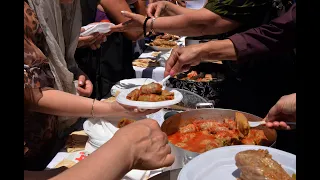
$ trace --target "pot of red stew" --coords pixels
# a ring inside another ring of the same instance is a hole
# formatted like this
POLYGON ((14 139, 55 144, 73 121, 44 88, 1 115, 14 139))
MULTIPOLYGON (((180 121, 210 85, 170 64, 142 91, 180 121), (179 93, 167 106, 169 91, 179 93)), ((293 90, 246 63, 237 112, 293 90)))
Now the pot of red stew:
POLYGON ((174 164, 169 169, 181 168, 190 160, 200 154, 209 150, 225 146, 240 145, 251 145, 274 146, 276 142, 277 135, 276 131, 263 125, 252 128, 248 125, 248 121, 261 121, 261 118, 251 114, 239 111, 227 109, 219 109, 217 108, 213 109, 207 108, 209 109, 199 109, 182 112, 174 115, 165 120, 161 127, 162 131, 167 134, 172 153, 176 157, 174 164))

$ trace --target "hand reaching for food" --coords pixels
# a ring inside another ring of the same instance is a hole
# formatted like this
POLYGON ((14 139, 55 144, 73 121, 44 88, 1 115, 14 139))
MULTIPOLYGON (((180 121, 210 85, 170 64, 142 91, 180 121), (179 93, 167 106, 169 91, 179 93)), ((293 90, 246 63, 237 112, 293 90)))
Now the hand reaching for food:
POLYGON ((293 129, 285 122, 296 122, 296 93, 295 93, 293 94, 292 94, 281 97, 279 101, 271 108, 269 112, 265 118, 266 124, 267 127, 279 129, 288 130, 293 129))
POLYGON ((171 153, 171 149, 168 143, 167 135, 161 131, 160 127, 157 121, 149 119, 144 119, 146 120, 141 120, 126 126, 125 126, 118 130, 114 136, 114 139, 118 139, 118 141, 133 147, 130 148, 131 152, 127 155, 133 155, 132 161, 132 165, 133 169, 139 169, 148 170, 157 169, 163 167, 167 167, 171 165, 174 161, 174 156, 169 153, 171 153))
POLYGON ((166 63, 164 76, 166 76, 170 74, 172 76, 175 74, 189 70, 191 66, 195 66, 199 64, 200 64, 202 57, 201 53, 201 49, 202 45, 200 44, 195 44, 197 45, 192 45, 185 47, 181 47, 173 49, 171 54, 166 63))

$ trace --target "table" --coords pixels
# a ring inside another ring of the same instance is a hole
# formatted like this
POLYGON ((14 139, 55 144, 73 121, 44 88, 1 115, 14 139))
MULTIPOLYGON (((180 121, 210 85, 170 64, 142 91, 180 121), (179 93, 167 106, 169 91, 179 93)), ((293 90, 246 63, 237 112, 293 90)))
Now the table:
MULTIPOLYGON (((157 81, 161 81, 164 77, 164 73, 165 69, 164 67, 151 67, 145 68, 133 66, 134 69, 136 74, 136 78, 149 78, 153 79, 157 81)), ((148 53, 149 53, 155 50, 153 50, 149 47, 138 57, 141 58, 148 58, 148 53)), ((158 58, 159 60, 159 57, 158 58)))

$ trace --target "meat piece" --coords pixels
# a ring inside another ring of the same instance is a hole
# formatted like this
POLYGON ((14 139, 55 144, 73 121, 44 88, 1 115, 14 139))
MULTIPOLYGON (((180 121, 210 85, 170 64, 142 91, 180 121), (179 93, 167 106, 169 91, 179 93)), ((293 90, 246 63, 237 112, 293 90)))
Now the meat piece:
POLYGON ((272 157, 267 150, 248 150, 237 153, 235 157, 236 165, 240 170, 241 172, 240 176, 240 180, 257 180, 261 179, 276 180, 292 180, 292 179, 282 167, 276 161, 272 159, 272 157))
POLYGON ((197 132, 198 130, 198 128, 193 124, 189 124, 185 126, 179 128, 179 132, 182 133, 197 132))
POLYGON ((165 99, 166 98, 160 95, 154 94, 140 94, 138 100, 139 101, 151 102, 155 102, 164 101, 165 99))
POLYGON ((131 91, 127 96, 126 98, 130 100, 137 101, 140 93, 140 90, 138 89, 134 89, 136 90, 131 91))
POLYGON ((162 91, 162 85, 161 85, 157 83, 153 83, 152 81, 152 83, 145 85, 141 86, 140 90, 140 94, 156 94, 161 95, 162 91))
POLYGON ((166 91, 168 90, 163 90, 161 96, 164 96, 162 97, 166 100, 173 100, 174 98, 174 93, 172 92, 166 91))
POLYGON ((242 137, 244 137, 248 135, 250 130, 250 128, 247 118, 244 116, 245 115, 239 112, 236 112, 235 115, 235 120, 237 128, 240 132, 242 137))

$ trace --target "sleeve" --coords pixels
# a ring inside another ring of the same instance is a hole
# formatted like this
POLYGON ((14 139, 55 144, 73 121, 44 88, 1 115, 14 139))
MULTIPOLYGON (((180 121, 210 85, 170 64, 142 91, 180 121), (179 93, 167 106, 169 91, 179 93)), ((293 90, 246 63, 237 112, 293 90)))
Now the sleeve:
POLYGON ((261 23, 264 19, 266 15, 266 14, 270 9, 271 5, 270 1, 266 0, 208 0, 208 3, 203 7, 223 17, 245 24, 252 24, 261 23))
POLYGON ((53 89, 54 85, 54 79, 50 71, 50 69, 47 70, 41 69, 38 67, 34 67, 30 68, 26 65, 25 64, 24 73, 24 101, 25 107, 36 105, 38 102, 42 97, 42 91, 53 89))
POLYGON ((268 24, 263 25, 259 27, 251 29, 242 33, 236 34, 228 38, 233 42, 237 53, 238 60, 241 61, 249 58, 253 58, 262 54, 267 53, 273 53, 275 54, 287 50, 295 48, 296 43, 295 39, 296 35, 295 31, 296 25, 296 5, 294 4, 285 14, 273 20, 268 24))

